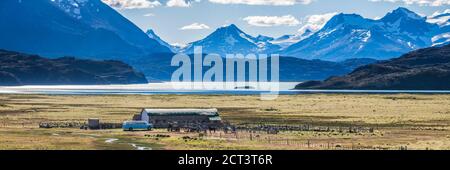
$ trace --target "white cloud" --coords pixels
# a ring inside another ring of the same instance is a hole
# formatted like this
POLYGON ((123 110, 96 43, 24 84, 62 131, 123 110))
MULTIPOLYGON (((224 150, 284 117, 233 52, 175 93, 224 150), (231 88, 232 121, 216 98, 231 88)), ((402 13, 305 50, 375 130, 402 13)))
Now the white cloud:
POLYGON ((315 32, 321 29, 331 18, 337 14, 338 13, 325 13, 327 14, 312 15, 306 16, 303 20, 303 26, 297 31, 301 34, 300 35, 304 33, 308 29, 314 32, 315 32))
POLYGON ((210 27, 208 25, 204 24, 196 23, 195 23, 188 25, 184 26, 181 28, 179 29, 182 30, 196 30, 209 29, 210 27))
POLYGON ((157 0, 152 1, 148 0, 102 0, 104 3, 114 8, 119 9, 136 9, 149 8, 153 8, 159 6, 161 6, 161 3, 157 0))
POLYGON ((283 6, 289 6, 299 4, 309 4, 314 0, 209 0, 209 2, 221 4, 236 4, 255 5, 264 5, 283 6))
POLYGON ((168 1, 167 1, 166 5, 169 7, 189 7, 191 6, 191 2, 190 1, 182 0, 170 0, 168 1))
POLYGON ((416 4, 422 6, 437 6, 450 5, 450 0, 370 0, 368 1, 375 2, 389 2, 394 3, 401 2, 405 4, 410 5, 416 4))
POLYGON ((151 17, 156 15, 152 13, 146 13, 148 14, 144 14, 143 16, 147 17, 151 17))
POLYGON ((284 25, 291 26, 296 26, 300 24, 300 23, 294 16, 290 15, 287 15, 283 16, 249 16, 242 19, 245 21, 247 21, 248 24, 255 26, 263 27, 278 26, 284 25))

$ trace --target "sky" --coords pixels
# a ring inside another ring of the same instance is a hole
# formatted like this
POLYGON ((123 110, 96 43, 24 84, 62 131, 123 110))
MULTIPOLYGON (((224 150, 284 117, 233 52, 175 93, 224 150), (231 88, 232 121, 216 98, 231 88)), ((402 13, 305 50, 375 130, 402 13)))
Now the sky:
POLYGON ((391 11, 399 7, 405 7, 421 15, 430 16, 438 12, 450 11, 450 0, 102 0, 134 23, 143 30, 152 29, 164 40, 171 44, 186 44, 201 39, 205 37, 220 27, 231 24, 235 24, 245 32, 253 36, 262 35, 277 37, 288 34, 300 34, 307 29, 320 29, 327 20, 338 13, 354 13, 359 14, 366 18, 379 19, 391 11))

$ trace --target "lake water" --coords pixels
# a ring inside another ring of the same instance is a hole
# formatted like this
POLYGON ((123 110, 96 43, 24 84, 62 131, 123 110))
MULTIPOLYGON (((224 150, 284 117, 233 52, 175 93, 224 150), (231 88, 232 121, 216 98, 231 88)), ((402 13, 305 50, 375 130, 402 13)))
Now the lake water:
POLYGON ((59 85, 37 86, 0 86, 0 94, 76 94, 83 95, 90 94, 94 95, 109 94, 140 94, 144 95, 161 94, 187 94, 210 95, 254 95, 269 92, 267 87, 271 87, 280 94, 292 95, 310 93, 362 93, 385 94, 400 93, 423 94, 450 94, 450 91, 420 90, 291 90, 300 82, 283 82, 279 83, 264 83, 262 88, 255 84, 249 83, 234 84, 229 86, 219 83, 156 83, 133 85, 59 85))

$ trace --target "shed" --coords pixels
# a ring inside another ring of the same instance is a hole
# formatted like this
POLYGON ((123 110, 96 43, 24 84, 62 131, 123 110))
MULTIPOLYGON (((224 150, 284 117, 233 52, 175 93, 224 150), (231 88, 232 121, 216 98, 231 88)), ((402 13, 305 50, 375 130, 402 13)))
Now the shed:
POLYGON ((222 121, 219 114, 217 109, 213 108, 214 109, 142 109, 141 114, 141 120, 146 121, 153 124, 155 128, 165 128, 170 127, 175 125, 178 126, 184 126, 188 127, 189 126, 197 125, 209 127, 214 126, 218 126, 222 121))
POLYGON ((89 118, 88 121, 88 128, 91 129, 100 129, 100 120, 97 118, 89 118))

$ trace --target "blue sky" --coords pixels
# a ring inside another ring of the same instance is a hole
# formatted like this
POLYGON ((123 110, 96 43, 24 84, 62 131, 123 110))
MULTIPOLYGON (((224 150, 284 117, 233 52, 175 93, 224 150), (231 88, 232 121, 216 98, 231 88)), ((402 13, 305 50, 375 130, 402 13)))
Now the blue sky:
POLYGON ((307 28, 315 29, 320 28, 321 24, 336 13, 356 13, 368 18, 378 18, 399 7, 405 7, 419 14, 429 16, 438 11, 443 11, 450 8, 450 0, 101 0, 114 8, 142 29, 145 30, 151 28, 163 39, 171 43, 180 43, 184 44, 201 39, 209 34, 219 27, 230 24, 235 24, 247 33, 255 36, 261 34, 276 37, 287 34, 296 34, 307 28))

